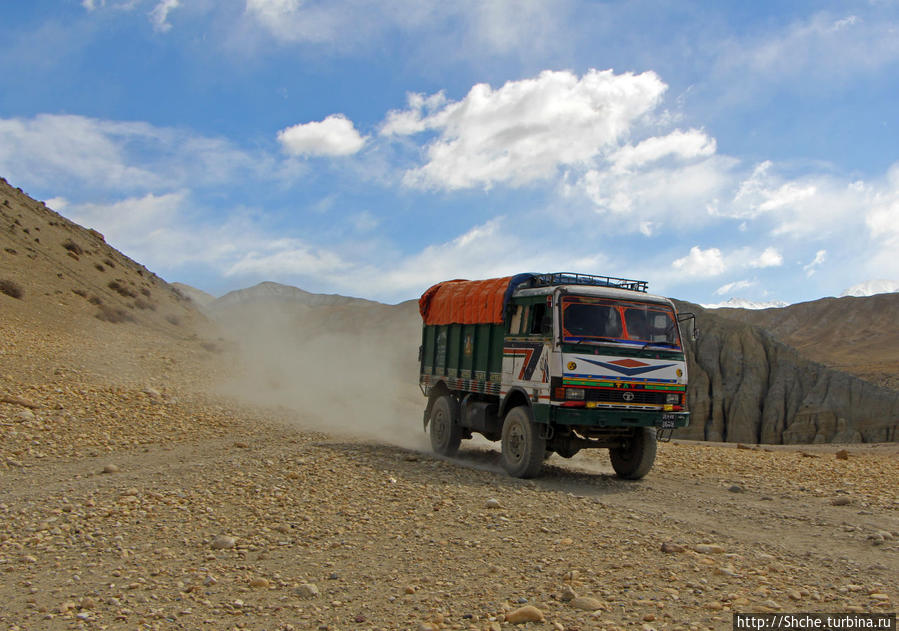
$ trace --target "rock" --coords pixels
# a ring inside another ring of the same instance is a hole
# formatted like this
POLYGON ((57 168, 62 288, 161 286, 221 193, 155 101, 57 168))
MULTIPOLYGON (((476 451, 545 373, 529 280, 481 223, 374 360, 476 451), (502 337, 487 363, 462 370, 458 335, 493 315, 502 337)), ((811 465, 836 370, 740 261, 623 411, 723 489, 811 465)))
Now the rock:
POLYGON ((213 549, 230 549, 235 547, 236 543, 236 538, 232 536, 226 535, 217 535, 213 540, 211 544, 213 549))
POLYGON ((270 586, 270 582, 266 579, 261 577, 253 578, 249 583, 250 588, 267 588, 270 586))
POLYGON ((35 420, 35 415, 30 409, 22 410, 16 414, 15 419, 18 422, 29 422, 35 420))
POLYGON ((485 501, 485 507, 489 509, 496 509, 501 507, 501 503, 496 498, 491 498, 485 501))
POLYGON ((519 624, 527 622, 543 622, 545 619, 543 612, 538 608, 532 605, 526 605, 508 613, 505 616, 505 620, 513 624, 519 624))
POLYGON ((417 627, 417 631, 439 631, 439 627, 437 624, 430 622, 420 623, 417 627))
POLYGON ((701 554, 720 554, 725 552, 726 550, 723 546, 716 544, 698 544, 693 547, 694 551, 701 554))
POLYGON ((575 608, 587 611, 594 611, 605 608, 602 602, 595 598, 587 596, 578 596, 570 601, 570 605, 575 608))
POLYGON ((116 473, 120 471, 120 469, 117 465, 113 464, 108 464, 103 467, 102 472, 104 474, 109 474, 116 473))
POLYGON ((561 592, 560 596, 560 600, 564 602, 568 602, 578 597, 578 595, 573 588, 569 585, 564 585, 561 592))
POLYGON ((734 493, 740 493, 744 491, 744 489, 739 485, 735 484, 728 487, 728 491, 734 493))
POLYGON ((851 499, 846 496, 841 496, 832 499, 830 503, 834 506, 843 506, 851 504, 851 499))
POLYGON ((31 401, 22 397, 11 395, 0 395, 0 403, 6 403, 31 409, 35 409, 39 406, 31 401))
POLYGON ((663 542, 661 547, 661 551, 667 553, 679 553, 685 550, 684 546, 676 543, 670 542, 663 542))
POLYGON ((313 598, 318 597, 320 593, 318 588, 315 584, 309 583, 305 583, 296 587, 294 591, 297 595, 303 598, 313 598))

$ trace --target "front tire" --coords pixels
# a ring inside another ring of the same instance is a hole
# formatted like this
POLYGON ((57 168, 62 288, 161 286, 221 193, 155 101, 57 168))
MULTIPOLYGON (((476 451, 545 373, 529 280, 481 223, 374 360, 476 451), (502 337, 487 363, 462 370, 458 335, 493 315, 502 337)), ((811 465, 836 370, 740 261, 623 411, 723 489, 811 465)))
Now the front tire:
POLYGON ((503 468, 513 477, 524 478, 534 477, 540 473, 546 450, 546 439, 540 436, 540 429, 534 421, 530 408, 526 406, 517 406, 508 412, 505 418, 502 430, 502 447, 501 460, 503 468))
POLYGON ((450 395, 442 395, 435 401, 431 412, 429 434, 431 445, 434 452, 440 455, 450 457, 454 456, 457 452, 461 443, 461 429, 458 424, 459 407, 455 400, 450 395))
POLYGON ((618 477, 630 480, 638 480, 647 475, 653 465, 657 449, 656 432, 655 428, 649 427, 635 429, 633 437, 629 438, 625 446, 620 448, 610 448, 610 457, 611 463, 618 477))

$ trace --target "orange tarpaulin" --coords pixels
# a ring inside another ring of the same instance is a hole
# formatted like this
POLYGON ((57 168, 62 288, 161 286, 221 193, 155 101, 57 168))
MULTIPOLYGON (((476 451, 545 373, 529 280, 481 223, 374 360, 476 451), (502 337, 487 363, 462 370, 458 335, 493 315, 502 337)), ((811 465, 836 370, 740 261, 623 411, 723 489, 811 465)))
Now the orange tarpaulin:
POLYGON ((503 315, 504 299, 513 276, 501 278, 475 281, 461 280, 446 281, 432 286, 422 295, 419 301, 420 312, 425 325, 503 323, 503 315))

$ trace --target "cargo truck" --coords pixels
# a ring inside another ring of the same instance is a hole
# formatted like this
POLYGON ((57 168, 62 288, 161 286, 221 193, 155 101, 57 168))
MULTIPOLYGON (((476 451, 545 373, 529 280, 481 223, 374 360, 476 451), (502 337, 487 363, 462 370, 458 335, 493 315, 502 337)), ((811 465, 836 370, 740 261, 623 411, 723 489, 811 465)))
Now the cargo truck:
POLYGON ((555 453, 568 459, 585 448, 608 448, 615 473, 624 479, 640 479, 650 471, 655 458, 657 440, 670 439, 671 431, 689 425, 687 402, 687 367, 679 322, 693 318, 692 314, 678 314, 671 300, 647 293, 647 282, 614 277, 567 273, 527 274, 478 281, 452 280, 433 285, 418 300, 424 326, 420 351, 420 386, 427 399, 423 422, 435 453, 453 457, 463 441, 478 433, 492 441, 501 441, 501 463, 509 475, 525 478, 539 475, 545 459, 555 453))

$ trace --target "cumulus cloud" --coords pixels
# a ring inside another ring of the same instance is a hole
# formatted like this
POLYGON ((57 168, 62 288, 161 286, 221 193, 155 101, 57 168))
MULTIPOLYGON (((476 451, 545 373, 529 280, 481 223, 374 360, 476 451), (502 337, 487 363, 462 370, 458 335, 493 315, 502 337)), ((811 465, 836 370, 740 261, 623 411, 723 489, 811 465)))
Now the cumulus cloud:
POLYGON ((710 248, 706 250, 702 250, 699 246, 693 246, 687 256, 677 259, 672 262, 672 266, 676 269, 689 276, 696 276, 705 277, 716 276, 724 273, 727 268, 721 251, 717 248, 710 248))
POLYGON ((361 150, 367 139, 361 136, 351 121, 341 114, 334 114, 321 121, 295 125, 281 130, 277 133, 277 138, 286 153, 296 156, 345 156, 354 154, 361 150))
POLYGON ((645 166, 669 156, 685 159, 689 159, 712 156, 716 150, 716 141, 699 130, 692 129, 687 131, 676 130, 665 136, 648 138, 635 146, 629 145, 622 147, 609 158, 614 170, 622 171, 645 166))
POLYGON ((407 172, 404 181, 407 185, 426 188, 458 189, 491 186, 498 183, 519 186, 551 177, 565 166, 587 166, 597 156, 612 149, 626 136, 636 121, 655 107, 667 87, 652 71, 637 75, 630 73, 617 75, 612 71, 590 70, 581 77, 567 71, 543 71, 535 78, 511 81, 495 90, 486 84, 476 84, 462 100, 443 103, 440 97, 416 97, 410 100, 408 110, 390 113, 382 130, 383 135, 409 134, 431 129, 438 137, 426 146, 427 163, 407 172))
POLYGON ((749 261, 748 266, 756 268, 777 267, 783 265, 783 257, 774 247, 768 247, 759 255, 749 261))

